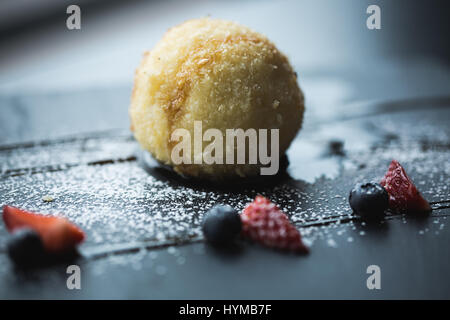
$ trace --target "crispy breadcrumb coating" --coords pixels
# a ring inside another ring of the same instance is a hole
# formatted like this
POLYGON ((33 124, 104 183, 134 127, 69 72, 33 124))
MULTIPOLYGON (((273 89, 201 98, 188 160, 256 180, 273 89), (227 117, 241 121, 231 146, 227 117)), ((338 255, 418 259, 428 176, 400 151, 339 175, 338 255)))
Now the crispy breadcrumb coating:
POLYGON ((174 165, 171 159, 171 152, 176 142, 170 140, 172 132, 178 128, 185 128, 193 134, 194 120, 202 120, 203 132, 210 128, 217 128, 225 134, 225 129, 241 128, 245 130, 249 128, 260 129, 280 129, 280 158, 284 153, 301 127, 304 111, 303 94, 298 86, 296 75, 286 57, 264 36, 246 27, 233 22, 207 18, 190 20, 170 29, 159 42, 152 51, 146 52, 139 67, 136 71, 130 109, 131 127, 138 142, 159 161, 173 167, 175 171, 181 174, 213 180, 218 180, 255 175, 259 174, 259 165, 193 164, 174 165))

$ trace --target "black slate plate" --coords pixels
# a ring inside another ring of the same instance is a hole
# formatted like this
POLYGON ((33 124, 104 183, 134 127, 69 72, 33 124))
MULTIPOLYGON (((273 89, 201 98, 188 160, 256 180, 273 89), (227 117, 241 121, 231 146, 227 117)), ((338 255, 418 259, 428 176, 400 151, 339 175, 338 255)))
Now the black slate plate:
POLYGON ((0 282, 0 298, 290 298, 450 298, 447 270, 450 266, 448 221, 449 135, 450 98, 444 97, 377 102, 343 106, 343 111, 323 117, 308 113, 304 128, 288 152, 289 166, 277 179, 268 182, 230 185, 226 188, 185 181, 164 170, 149 168, 142 159, 142 152, 126 128, 124 102, 128 89, 61 94, 54 106, 52 97, 20 98, 27 103, 16 113, 14 98, 2 98, 1 122, 18 123, 17 128, 4 132, 0 155, 0 205, 10 204, 41 212, 65 215, 87 231, 88 240, 80 248, 81 257, 35 270, 15 270, 4 253, 4 244, 8 234, 0 225, 0 282), (279 205, 300 229, 311 250, 310 256, 296 256, 267 250, 244 242, 232 250, 221 251, 204 244, 200 230, 200 222, 205 211, 216 203, 228 203, 241 210, 257 194, 263 194, 279 205), (391 215, 379 225, 361 224, 352 214, 347 204, 348 191, 358 180, 380 180, 392 158, 399 159, 424 195, 436 208, 431 215, 422 219, 391 215), (83 270, 82 291, 67 290, 65 269, 69 263, 79 264, 83 270), (382 291, 372 291, 366 288, 366 267, 372 264, 380 265, 383 276, 382 291), (113 110, 103 126, 95 123, 105 115, 100 100, 117 101, 108 105, 113 110), (55 111, 65 100, 78 101, 85 111, 74 112, 75 105, 66 104, 67 112, 55 111), (47 194, 55 199, 51 202, 42 201, 47 194), (54 128, 40 126, 43 121, 49 122, 54 128))

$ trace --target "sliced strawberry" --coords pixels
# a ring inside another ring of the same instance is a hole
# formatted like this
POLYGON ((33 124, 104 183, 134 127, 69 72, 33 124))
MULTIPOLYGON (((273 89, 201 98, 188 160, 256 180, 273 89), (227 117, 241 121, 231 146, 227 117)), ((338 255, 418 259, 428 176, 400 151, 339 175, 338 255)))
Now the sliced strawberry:
POLYGON ((73 249, 76 245, 80 243, 85 239, 85 235, 83 231, 75 225, 70 222, 65 218, 52 216, 46 216, 26 211, 15 207, 7 206, 3 206, 3 219, 8 230, 11 233, 21 228, 27 227, 36 231, 42 239, 45 248, 48 252, 59 253, 73 249))
POLYGON ((257 196, 253 202, 246 206, 241 215, 242 225, 243 223, 242 232, 243 236, 247 237, 268 247, 304 253, 308 252, 308 248, 303 244, 300 233, 295 226, 291 224, 286 214, 281 211, 276 205, 269 200, 261 196, 257 196))
POLYGON ((387 172, 383 179, 381 180, 380 184, 385 188, 389 195, 389 205, 392 210, 399 213, 418 213, 432 211, 429 203, 425 200, 411 180, 407 175, 403 167, 396 160, 392 160, 387 172))

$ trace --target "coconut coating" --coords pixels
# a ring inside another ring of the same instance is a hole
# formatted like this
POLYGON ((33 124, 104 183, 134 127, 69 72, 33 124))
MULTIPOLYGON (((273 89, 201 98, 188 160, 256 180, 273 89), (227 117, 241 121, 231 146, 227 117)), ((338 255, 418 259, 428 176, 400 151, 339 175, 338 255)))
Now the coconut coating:
MULTIPOLYGON (((225 129, 279 129, 280 158, 289 146, 301 126, 304 112, 303 95, 297 83, 296 75, 285 56, 264 36, 236 23, 217 19, 204 18, 191 20, 169 30, 151 52, 145 53, 141 63, 136 71, 130 109, 131 127, 138 142, 159 161, 174 168, 180 174, 213 180, 219 180, 258 175, 260 164, 185 164, 175 165, 171 159, 171 151, 178 142, 171 140, 171 133, 178 128, 187 129, 194 138, 194 121, 202 120, 203 133, 209 128, 220 129, 225 139, 225 129)), ((196 156, 193 146, 191 152, 191 160, 196 156)), ((210 143, 204 141, 203 148, 210 143)))

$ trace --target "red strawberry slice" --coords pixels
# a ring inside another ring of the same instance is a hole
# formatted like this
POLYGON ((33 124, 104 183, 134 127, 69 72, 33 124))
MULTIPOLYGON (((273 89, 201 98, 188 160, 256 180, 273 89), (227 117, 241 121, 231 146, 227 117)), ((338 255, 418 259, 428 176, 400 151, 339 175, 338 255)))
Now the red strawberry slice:
POLYGON ((405 213, 407 212, 412 213, 427 212, 432 210, 429 203, 425 200, 411 180, 407 175, 404 169, 397 160, 392 160, 387 172, 383 179, 381 180, 380 184, 385 188, 389 195, 389 205, 392 210, 399 213, 405 213))
POLYGON ((256 242, 268 247, 302 253, 308 253, 308 248, 303 244, 300 233, 295 226, 291 224, 286 214, 281 211, 276 205, 266 198, 262 196, 257 196, 253 202, 247 205, 241 214, 241 218, 243 225, 242 234, 256 242))
POLYGON ((55 253, 61 253, 73 249, 76 245, 80 243, 85 239, 85 235, 83 231, 75 225, 70 222, 65 218, 52 216, 45 216, 9 206, 3 206, 3 219, 8 230, 11 233, 21 228, 27 227, 36 231, 42 239, 45 248, 48 252, 55 253))

